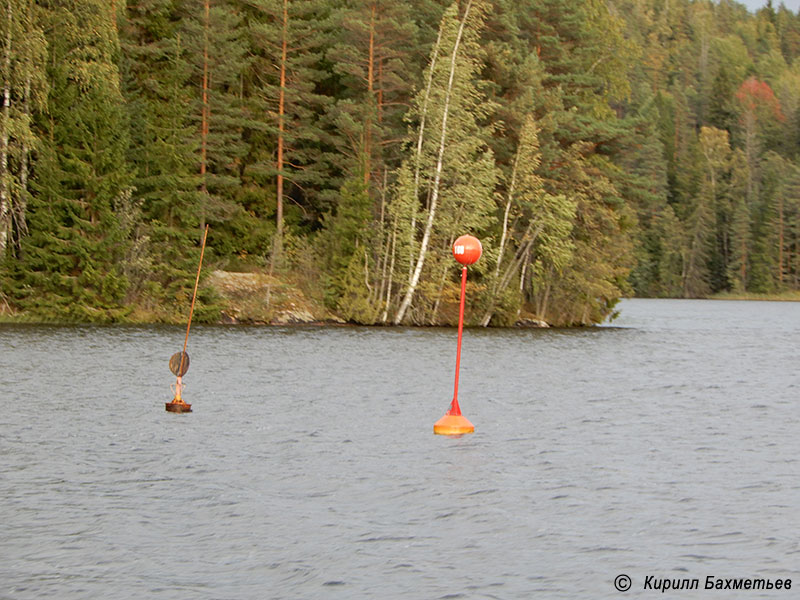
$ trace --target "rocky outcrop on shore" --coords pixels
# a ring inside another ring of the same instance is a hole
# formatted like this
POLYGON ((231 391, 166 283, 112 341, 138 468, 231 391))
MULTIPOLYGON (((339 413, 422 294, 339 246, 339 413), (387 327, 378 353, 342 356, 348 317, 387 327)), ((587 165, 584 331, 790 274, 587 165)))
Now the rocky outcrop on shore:
MULTIPOLYGON (((257 272, 235 272, 214 270, 205 281, 217 292, 222 309, 219 322, 223 324, 295 325, 314 324, 341 324, 346 323, 342 318, 326 309, 321 303, 307 297, 298 286, 273 276, 257 272)), ((518 328, 548 328, 549 324, 533 315, 523 312, 513 325, 518 328)))
POLYGON ((546 322, 536 318, 532 316, 525 316, 519 318, 515 323, 515 327, 520 328, 548 328, 551 326, 546 322))
POLYGON ((245 273, 216 270, 211 273, 206 282, 218 293, 222 307, 220 322, 224 324, 264 324, 275 325, 314 324, 342 322, 337 316, 332 314, 323 307, 306 297, 298 287, 264 273, 245 273))

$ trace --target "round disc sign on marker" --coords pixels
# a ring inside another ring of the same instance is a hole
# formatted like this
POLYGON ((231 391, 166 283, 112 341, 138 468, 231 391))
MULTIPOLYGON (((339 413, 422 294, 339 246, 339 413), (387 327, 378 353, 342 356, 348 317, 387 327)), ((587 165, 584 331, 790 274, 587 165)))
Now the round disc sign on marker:
POLYGON ((169 367, 171 372, 178 377, 185 375, 188 370, 190 361, 188 353, 184 352, 177 352, 172 355, 169 361, 169 367), (181 366, 181 358, 183 354, 183 363, 181 366))
POLYGON ((482 245, 478 239, 469 235, 463 235, 456 239, 453 245, 452 251, 456 260, 463 265, 470 265, 476 263, 482 255, 482 245))

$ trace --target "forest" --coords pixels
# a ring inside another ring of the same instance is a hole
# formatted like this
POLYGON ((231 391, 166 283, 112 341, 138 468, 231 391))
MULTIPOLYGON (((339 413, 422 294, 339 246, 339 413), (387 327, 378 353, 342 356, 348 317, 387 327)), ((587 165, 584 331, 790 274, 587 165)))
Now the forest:
POLYGON ((455 238, 467 232, 482 239, 484 257, 469 270, 468 315, 471 325, 508 326, 530 317, 558 326, 590 325, 609 317, 621 296, 699 298, 722 292, 776 294, 800 288, 800 16, 770 2, 755 14, 729 0, 185 0, 5 0, 0 16, 2 107, 0 115, 0 318, 61 322, 178 322, 190 303, 204 227, 210 230, 196 318, 210 323, 220 319, 219 296, 205 281, 210 270, 261 273, 318 301, 345 321, 363 324, 452 324, 460 271, 449 250, 455 238))

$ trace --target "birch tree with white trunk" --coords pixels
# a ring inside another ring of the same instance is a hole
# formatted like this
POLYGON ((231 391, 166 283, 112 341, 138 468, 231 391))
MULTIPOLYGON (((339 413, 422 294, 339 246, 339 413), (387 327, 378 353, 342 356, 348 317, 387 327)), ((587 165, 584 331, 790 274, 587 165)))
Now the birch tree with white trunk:
MULTIPOLYGON (((396 206, 401 217, 406 216, 406 232, 416 218, 417 209, 422 207, 421 217, 424 223, 419 244, 406 242, 413 250, 413 267, 393 321, 396 325, 404 322, 428 265, 432 248, 442 248, 442 242, 459 230, 466 232, 479 226, 485 227, 494 205, 492 197, 497 175, 494 159, 486 141, 492 130, 487 120, 495 106, 483 94, 479 75, 482 64, 479 36, 488 6, 481 0, 468 0, 461 13, 455 3, 446 10, 441 22, 439 36, 427 73, 429 85, 415 100, 412 117, 418 124, 416 149, 412 157, 404 163, 398 177, 396 206)), ((415 242, 416 231, 413 227, 409 232, 415 242)), ((438 251, 440 261, 447 252, 438 251)), ((431 273, 440 272, 435 268, 427 269, 431 273)))
POLYGON ((45 75, 46 44, 37 16, 37 6, 30 0, 5 0, 0 11, 0 46, 2 50, 0 57, 0 80, 2 84, 0 107, 0 257, 6 254, 13 233, 17 241, 26 230, 26 199, 29 195, 28 184, 30 154, 37 140, 31 128, 32 110, 44 110, 47 86, 45 75))

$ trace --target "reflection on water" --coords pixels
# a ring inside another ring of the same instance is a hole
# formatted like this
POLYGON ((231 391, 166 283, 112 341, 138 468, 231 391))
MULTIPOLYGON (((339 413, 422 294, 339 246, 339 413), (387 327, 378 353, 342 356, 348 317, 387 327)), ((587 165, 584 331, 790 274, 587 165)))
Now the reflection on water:
MULTIPOLYGON (((797 530, 800 501, 796 355, 800 331, 800 304, 631 300, 621 303, 621 316, 607 327, 575 330, 467 330, 464 337, 459 400, 477 433, 456 439, 432 435, 432 425, 446 410, 452 395, 455 330, 442 329, 195 327, 189 342, 191 364, 184 396, 196 412, 181 416, 164 412, 172 378, 166 361, 183 345, 182 328, 0 326, 0 598, 361 598, 619 598, 612 581, 621 572, 632 577, 634 598, 660 592, 641 590, 645 577, 705 577, 790 577, 799 587, 797 530)), ((749 591, 746 598, 772 597, 776 592, 749 591)))

